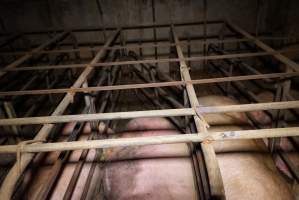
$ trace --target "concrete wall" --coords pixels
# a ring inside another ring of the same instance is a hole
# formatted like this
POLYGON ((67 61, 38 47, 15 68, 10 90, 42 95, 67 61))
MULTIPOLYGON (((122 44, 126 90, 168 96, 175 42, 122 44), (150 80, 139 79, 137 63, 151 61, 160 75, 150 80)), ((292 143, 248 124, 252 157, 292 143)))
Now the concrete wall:
MULTIPOLYGON (((151 0, 99 0, 103 13, 102 18, 95 0, 27 0, 2 0, 0 3, 0 15, 6 30, 29 30, 64 27, 65 28, 82 27, 97 26, 102 24, 115 26, 124 25, 131 25, 145 23, 150 23, 152 20, 151 0)), ((208 19, 228 18, 235 21, 250 30, 254 30, 255 24, 257 6, 257 2, 253 0, 208 0, 208 19)), ((155 0, 156 14, 156 22, 163 23, 189 21, 199 20, 203 19, 203 0, 155 0)))
MULTIPOLYGON (((0 31, 10 31, 37 30, 51 28, 69 28, 103 26, 120 26, 152 23, 152 0, 53 0, 0 0, 0 31), (97 1, 99 2, 101 9, 98 6, 97 1)), ((299 0, 207 0, 208 6, 207 14, 209 19, 222 19, 227 18, 235 22, 251 32, 255 32, 257 13, 259 16, 259 32, 267 31, 274 32, 278 34, 288 34, 297 36, 299 27, 297 23, 299 19, 299 0), (258 4, 260 5, 258 13, 258 4)), ((157 23, 164 23, 203 20, 203 0, 155 0, 155 11, 157 23)))
POLYGON ((284 9, 288 11, 284 11, 285 18, 286 20, 282 23, 284 23, 283 27, 284 33, 291 37, 299 37, 299 24, 298 26, 299 18, 299 1, 297 0, 288 0, 288 3, 284 9))
MULTIPOLYGON (((23 31, 40 30, 52 28, 62 28, 67 29, 102 26, 113 26, 117 27, 121 26, 143 24, 148 24, 152 23, 152 0, 24 0, 0 0, 0 15, 2 31, 23 31)), ((242 27, 251 32, 255 32, 258 18, 258 26, 260 32, 268 31, 283 32, 282 30, 290 30, 295 33, 297 29, 296 23, 292 23, 293 19, 291 16, 299 15, 296 11, 296 5, 291 6, 290 3, 298 4, 296 0, 207 0, 207 17, 209 20, 228 19, 238 24, 242 27), (290 29, 286 29, 286 20, 290 29), (290 14, 288 14, 289 8, 292 8, 290 14)), ((203 0, 154 0, 155 8, 156 23, 176 23, 190 21, 198 21, 203 20, 203 15, 204 11, 203 0)), ((128 31, 125 35, 125 39, 153 39, 153 30, 138 30, 136 31, 128 31)), ((79 42, 88 42, 93 41, 104 42, 103 34, 98 33, 90 33, 86 34, 77 34, 79 42)), ((179 37, 197 36, 202 34, 202 28, 196 27, 181 28, 177 30, 179 37)), ((157 30, 157 38, 164 38, 169 36, 169 30, 166 28, 157 30)), ((45 36, 39 39, 35 38, 29 38, 32 44, 37 44, 48 39, 45 36)), ((207 31, 216 35, 221 27, 213 27, 207 31)), ((169 48, 159 48, 157 53, 164 54, 168 54, 169 48)), ((202 46, 195 45, 191 46, 192 52, 201 50, 202 46)), ((153 54, 153 49, 146 49, 143 54, 153 54)))
MULTIPOLYGON (((62 28, 67 29, 102 26, 113 26, 117 27, 121 26, 143 24, 148 24, 152 23, 152 0, 25 0, 0 0, 0 28, 4 31, 23 31, 40 30, 52 28, 62 28)), ((238 24, 242 27, 251 32, 255 32, 257 23, 259 32, 273 32, 277 35, 285 35, 298 36, 299 30, 297 23, 299 19, 299 0, 294 0, 207 0, 207 17, 209 20, 228 19, 238 24)), ((176 23, 190 21, 198 21, 203 20, 204 7, 203 6, 203 0, 155 0, 155 9, 156 23, 176 23)), ((134 31, 129 31, 125 34, 125 38, 138 40, 138 38, 149 39, 153 39, 153 30, 136 30, 134 31)), ((103 34, 98 33, 90 33, 86 34, 77 34, 79 42, 86 42, 93 41, 104 42, 103 34)), ((202 34, 202 29, 198 27, 179 28, 177 31, 180 37, 197 36, 202 34)), ((157 38, 167 38, 169 34, 168 28, 157 30, 157 38)), ((39 39, 35 38, 30 38, 32 44, 37 44, 47 39, 47 37, 43 37, 39 39)), ((220 27, 212 27, 209 31, 211 34, 218 33, 220 27)), ((168 48, 159 48, 159 53, 168 53, 168 48)), ((144 51, 145 54, 152 54, 154 49, 149 49, 149 52, 144 51)), ((192 48, 200 51, 200 47, 195 45, 192 48)))

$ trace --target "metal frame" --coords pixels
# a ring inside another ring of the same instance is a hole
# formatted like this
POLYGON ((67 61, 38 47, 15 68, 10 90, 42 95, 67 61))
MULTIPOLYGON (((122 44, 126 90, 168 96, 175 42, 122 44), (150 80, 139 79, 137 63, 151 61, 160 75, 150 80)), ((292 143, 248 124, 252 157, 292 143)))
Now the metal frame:
MULTIPOLYGON (((204 118, 204 114, 209 113, 238 112, 261 110, 299 108, 299 101, 289 101, 226 106, 200 107, 193 85, 200 84, 216 83, 249 80, 274 79, 284 80, 292 77, 299 76, 299 65, 282 55, 283 51, 277 51, 270 47, 231 22, 221 21, 206 21, 200 22, 193 22, 177 24, 155 24, 125 27, 118 29, 114 27, 83 29, 72 30, 72 32, 93 31, 113 31, 103 47, 90 48, 86 51, 100 50, 89 63, 81 64, 72 64, 48 66, 20 66, 35 54, 48 55, 55 53, 73 53, 80 52, 80 49, 55 50, 45 50, 46 47, 65 38, 71 32, 62 32, 62 30, 55 30, 62 33, 29 52, 8 52, 7 55, 24 55, 18 59, 0 70, 0 78, 9 72, 49 70, 83 68, 82 72, 70 88, 41 89, 35 90, 5 91, 0 92, 0 96, 4 97, 11 96, 66 93, 62 100, 50 116, 0 119, 0 126, 12 126, 34 124, 44 124, 34 139, 34 144, 6 145, 0 147, 0 153, 22 153, 22 160, 18 161, 20 165, 15 164, 6 177, 0 190, 0 197, 7 200, 12 196, 14 188, 22 173, 34 157, 34 153, 52 151, 100 148, 122 146, 128 146, 190 142, 200 142, 204 157, 209 179, 209 185, 211 196, 225 199, 224 189, 220 171, 217 161, 217 157, 213 148, 209 141, 232 139, 244 139, 299 136, 299 127, 291 128, 279 128, 256 130, 208 133, 208 125, 204 118), (50 132, 54 127, 54 123, 76 122, 85 121, 124 119, 140 117, 172 117, 175 116, 193 116, 195 122, 197 134, 189 134, 181 135, 123 139, 110 139, 79 142, 47 143, 42 144, 41 141, 46 141, 50 132), (150 88, 172 87, 182 86, 186 88, 186 92, 191 108, 169 109, 127 112, 100 113, 73 115, 62 115, 71 103, 76 93, 150 88), (261 74, 238 76, 233 76, 195 80, 191 79, 187 61, 204 61, 237 58, 244 58, 266 56, 270 55, 286 65, 292 70, 281 73, 261 74), (97 67, 126 66, 141 64, 152 64, 175 63, 180 71, 182 80, 178 81, 159 82, 139 84, 115 85, 88 87, 88 78, 97 67), (192 40, 188 42, 180 41, 175 30, 177 26, 193 26, 195 25, 204 25, 204 41, 196 41, 206 48, 209 43, 217 43, 252 42, 264 51, 256 52, 249 52, 225 55, 206 55, 206 49, 203 56, 191 57, 185 57, 181 46, 192 44, 192 40), (141 49, 147 47, 155 48, 155 59, 143 60, 134 60, 105 62, 101 59, 111 50, 141 49), (140 44, 136 45, 124 44, 117 46, 112 45, 122 30, 153 29, 154 33, 154 44, 140 44), (229 28, 243 36, 243 38, 227 40, 206 40, 206 25, 223 23, 229 28), (177 58, 158 59, 157 48, 162 47, 176 47, 177 58), (158 44, 156 30, 165 27, 170 28, 171 38, 168 44, 158 44)), ((39 31, 37 32, 28 32, 22 34, 43 34, 49 31, 39 31)))

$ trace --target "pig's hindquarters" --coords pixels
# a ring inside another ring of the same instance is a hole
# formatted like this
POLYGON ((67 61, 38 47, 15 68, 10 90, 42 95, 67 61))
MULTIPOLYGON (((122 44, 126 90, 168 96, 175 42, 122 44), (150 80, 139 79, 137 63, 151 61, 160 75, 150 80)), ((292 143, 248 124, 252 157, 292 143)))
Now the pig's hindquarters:
MULTIPOLYGON (((104 189, 107 199, 197 199, 191 160, 189 157, 189 151, 186 144, 166 144, 164 145, 153 145, 138 147, 115 148, 107 150, 104 153, 106 160, 110 160, 105 164, 104 181, 104 189)), ((165 131, 151 131, 124 133, 119 135, 122 137, 138 137, 160 135, 164 135, 177 134, 177 132, 172 130, 165 131)))

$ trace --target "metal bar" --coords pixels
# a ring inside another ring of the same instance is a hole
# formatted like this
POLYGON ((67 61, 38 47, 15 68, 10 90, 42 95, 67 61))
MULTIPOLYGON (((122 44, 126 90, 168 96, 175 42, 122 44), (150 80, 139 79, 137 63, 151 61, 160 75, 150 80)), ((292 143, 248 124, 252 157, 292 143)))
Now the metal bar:
MULTIPOLYGON (((241 70, 247 69, 249 71, 254 74, 263 74, 257 70, 246 63, 239 59, 225 59, 225 61, 231 65, 237 65, 235 66, 241 65, 242 67, 239 66, 238 68, 241 68, 241 70)), ((228 52, 219 48, 215 45, 209 45, 209 48, 214 50, 214 51, 223 55, 224 54, 229 54, 228 52)), ((270 82, 268 81, 271 81, 266 79, 265 81, 270 82)))
MULTIPOLYGON (((38 195, 39 196, 35 197, 36 200, 40 200, 47 199, 47 198, 49 194, 53 189, 53 187, 63 168, 65 163, 70 156, 71 152, 72 151, 64 151, 58 153, 57 158, 53 165, 52 165, 49 179, 46 180, 41 186, 39 190, 38 195)), ((75 126, 67 140, 68 141, 73 141, 77 140, 80 134, 82 134, 82 130, 85 125, 85 123, 81 123, 83 124, 78 124, 75 126)), ((82 111, 85 112, 87 111, 82 111)))
MULTIPOLYGON (((161 79, 168 82, 172 82, 175 80, 173 79, 167 74, 160 70, 159 67, 155 67, 156 77, 157 75, 158 80, 162 81, 161 80, 161 79)), ((135 52, 131 51, 129 51, 129 56, 135 59, 135 60, 139 60, 140 58, 135 52)), ((152 68, 153 68, 153 65, 145 64, 141 64, 142 70, 145 69, 148 71, 152 68)), ((175 89, 176 94, 179 94, 183 89, 183 87, 179 85, 180 86, 176 86, 177 92, 175 89)), ((149 81, 145 81, 149 83, 151 82, 149 81)), ((135 69, 137 70, 136 67, 135 69)))
MULTIPOLYGON (((203 156, 203 152, 202 152, 200 144, 189 143, 189 148, 191 151, 192 159, 194 167, 195 171, 194 169, 197 178, 198 188, 200 192, 199 196, 200 194, 201 199, 206 200, 210 199, 210 187, 208 181, 208 177, 206 168, 203 156)), ((190 117, 188 115, 185 119, 186 130, 186 134, 188 134, 196 132, 194 122, 190 121, 190 117)), ((184 89, 184 95, 183 93, 184 99, 184 107, 189 107, 190 103, 188 98, 186 89, 184 89)))
POLYGON ((106 86, 99 86, 79 88, 66 88, 48 89, 30 90, 12 91, 8 91, 0 92, 0 96, 12 96, 27 95, 50 94, 57 94, 61 93, 74 92, 78 93, 87 92, 103 91, 118 90, 138 89, 145 88, 167 87, 176 86, 180 86, 188 84, 193 84, 195 85, 206 84, 236 81, 255 80, 262 79, 277 78, 281 79, 285 78, 289 78, 299 76, 299 72, 288 72, 284 73, 274 73, 268 74, 250 75, 225 77, 213 78, 184 81, 157 82, 153 83, 129 84, 118 85, 106 86))
POLYGON ((195 115, 199 113, 207 114, 210 113, 240 112, 244 112, 262 110, 288 109, 293 108, 299 108, 299 101, 284 101, 282 102, 273 102, 267 103, 247 104, 233 105, 223 106, 217 106, 203 107, 199 105, 193 107, 196 107, 194 108, 169 109, 159 110, 136 111, 126 112, 103 113, 89 114, 66 115, 56 116, 46 116, 36 117, 18 118, 4 119, 0 119, 0 126, 11 125, 18 125, 39 124, 62 123, 78 121, 87 121, 102 120, 125 119, 129 119, 143 117, 161 117, 180 116, 184 116, 195 115))
POLYGON ((274 49, 267 45, 250 34, 236 25, 231 22, 227 21, 227 25, 235 31, 239 33, 248 39, 250 39, 254 40, 255 45, 262 49, 268 53, 276 53, 272 55, 278 60, 294 70, 295 71, 299 71, 299 65, 295 62, 291 60, 285 56, 279 53, 274 49))
MULTIPOLYGON (((206 165, 209 179, 210 189, 212 198, 216 197, 221 199, 225 199, 225 193, 223 183, 219 166, 217 160, 215 152, 212 145, 208 143, 201 143, 202 150, 203 152, 206 165)), ((180 66, 181 78, 186 81, 190 81, 191 77, 186 62, 183 60, 184 58, 183 52, 180 46, 179 40, 175 32, 173 24, 171 28, 173 38, 176 45, 176 49, 178 56, 180 59, 180 66)), ((190 103, 191 107, 196 107, 200 106, 194 88, 192 84, 186 84, 186 88, 190 103)), ((193 116, 197 130, 201 134, 208 134, 206 123, 202 117, 198 114, 193 116)))
MULTIPOLYGON (((82 151, 79 159, 77 163, 73 174, 63 197, 63 199, 71 199, 74 190, 83 166, 84 166, 89 150, 86 150, 82 151)), ((91 130, 92 131, 87 140, 92 140, 97 138, 102 137, 103 131, 107 131, 108 127, 108 123, 107 121, 105 125, 102 121, 100 126, 98 123, 97 125, 93 127, 94 122, 90 122, 91 130), (102 127, 102 125, 106 126, 107 126, 107 129, 105 128, 101 130, 99 127, 102 127)), ((109 98, 112 94, 111 90, 105 94, 104 100, 101 103, 101 107, 99 108, 99 112, 102 113, 106 110, 108 101, 109 101, 109 98)), ((108 84, 114 85, 118 77, 119 78, 117 74, 119 69, 120 68, 116 67, 111 71, 109 72, 109 76, 111 76, 113 80, 108 80, 108 84)), ((92 113, 96 112, 96 107, 95 109, 94 101, 93 100, 91 105, 92 105, 91 109, 92 113)), ((95 156, 95 157, 99 158, 100 156, 98 151, 95 156)), ((114 104, 110 107, 114 109, 114 104)))
MULTIPOLYGON (((14 190, 15 185, 17 181, 21 175, 20 173, 22 173, 33 158, 35 156, 32 154, 27 154, 23 156, 22 157, 21 166, 20 170, 17 164, 14 164, 14 165, 11 169, 2 183, 0 190, 0 194, 1 198, 6 199, 10 199, 14 190)), ((61 115, 66 109, 73 99, 73 93, 67 93, 60 103, 56 108, 52 115, 53 116, 61 115)), ((51 130, 53 129, 54 125, 52 124, 45 124, 40 130, 37 134, 34 139, 37 140, 43 140, 47 138, 51 130)), ((89 66, 87 66, 83 72, 80 75, 73 85, 73 87, 80 87, 93 70, 93 68, 89 66)), ((105 50, 100 50, 96 55, 90 63, 91 64, 93 64, 97 62, 104 57, 106 52, 105 50)), ((106 42, 105 46, 110 46, 118 35, 119 33, 119 28, 117 31, 112 34, 106 42)))
MULTIPOLYGON (((149 63, 147 64, 154 63, 168 63, 184 61, 193 61, 214 60, 228 59, 235 58, 248 58, 253 57, 266 56, 278 54, 282 52, 287 52, 283 50, 280 51, 270 52, 263 52, 247 53, 243 53, 224 55, 199 56, 193 57, 175 58, 167 59, 165 58, 156 60, 154 59, 148 59, 136 61, 123 61, 115 62, 97 63, 89 64, 90 67, 96 67, 113 66, 117 65, 121 66, 125 65, 142 64, 149 63)), ((50 66, 46 65, 44 66, 26 67, 22 67, 5 69, 1 69, 0 72, 15 71, 21 71, 42 70, 56 69, 75 68, 83 68, 89 63, 85 63, 81 64, 76 64, 60 65, 50 66)), ((297 51, 299 50, 295 50, 293 51, 297 51)))
MULTIPOLYGON (((167 91, 160 87, 158 88, 156 88, 158 93, 159 93, 159 97, 160 96, 164 99, 169 103, 172 103, 170 104, 177 108, 184 108, 184 106, 174 98, 169 95, 167 91)), ((138 68, 134 66, 133 69, 137 76, 142 80, 148 83, 152 82, 150 80, 150 79, 145 76, 138 68)), ((143 91, 142 89, 141 91, 143 91)))
MULTIPOLYGON (((48 50, 44 50, 37 52, 20 51, 16 52, 0 52, 1 57, 2 56, 16 55, 33 54, 49 54, 64 53, 83 52, 87 52, 91 51, 100 50, 105 47, 101 46, 98 46, 100 47, 94 47, 71 49, 60 49, 48 50)), ((151 48, 156 47, 168 47, 175 46, 175 44, 173 43, 165 43, 159 42, 161 43, 151 44, 146 44, 148 43, 142 44, 127 44, 126 46, 116 45, 112 47, 108 47, 105 49, 110 50, 133 49, 151 48)), ((252 42, 255 40, 249 39, 229 39, 223 40, 215 39, 211 39, 207 41, 198 40, 196 41, 192 41, 192 44, 209 44, 213 43, 217 44, 226 43, 247 42, 252 42)), ((184 46, 190 46, 191 41, 181 41, 181 45, 184 46)), ((270 38, 266 37, 268 38, 261 38, 259 39, 266 40, 278 40, 275 38, 270 38)))
POLYGON ((196 114, 193 109, 189 108, 184 109, 175 109, 155 110, 141 111, 123 112, 107 113, 87 114, 69 115, 55 116, 33 117, 24 118, 4 119, 0 119, 0 126, 7 125, 15 125, 36 124, 40 124, 61 123, 77 121, 87 121, 102 120, 125 119, 131 119, 141 117, 156 117, 179 116, 192 115, 196 114))
MULTIPOLYGON (((37 52, 45 48, 55 42, 63 38, 69 34, 69 32, 64 32, 60 34, 55 36, 55 37, 51 39, 45 43, 41 45, 36 48, 35 48, 30 52, 37 52)), ((20 65, 29 59, 34 55, 29 53, 27 54, 26 54, 20 58, 8 65, 3 68, 4 70, 9 69, 13 69, 20 65)), ((7 73, 6 72, 1 70, 0 73, 0 77, 7 73)))
MULTIPOLYGON (((82 151, 79 159, 77 163, 73 174, 67 188, 65 193, 63 197, 63 199, 71 199, 71 197, 75 188, 75 186, 77 182, 83 166, 84 166, 86 158, 89 152, 89 150, 87 149, 82 151)), ((102 121, 100 126, 97 125, 93 127, 92 127, 94 123, 90 122, 91 130, 92 131, 87 140, 92 140, 100 136, 101 133, 99 132, 101 131, 98 127, 103 126, 101 125, 107 126, 102 121)), ((111 90, 104 95, 108 95, 104 99, 99 110, 100 113, 104 112, 107 107, 107 103, 111 94, 111 90)), ((92 101, 91 113, 96 112, 94 101, 92 101)), ((114 84, 114 83, 116 80, 117 76, 114 77, 114 80, 108 81, 108 84, 114 84)), ((115 72, 117 71, 117 67, 114 71, 115 72)), ((106 130, 106 128, 103 129, 106 130)), ((113 72, 108 72, 111 73, 113 72)))
MULTIPOLYGON (((105 139, 103 140, 90 140, 84 141, 64 142, 48 143, 40 144, 29 144, 24 146, 21 150, 21 152, 34 153, 42 152, 61 151, 77 150, 88 149, 105 148, 120 147, 135 146, 152 145, 162 144, 183 143, 195 142, 232 140, 249 139, 269 138, 274 137, 280 137, 299 136, 299 127, 294 127, 290 128, 282 128, 268 129, 250 130, 232 131, 216 132, 193 134, 172 135, 164 136, 153 136, 134 138, 105 139)), ((18 145, 5 145, 0 147, 0 153, 16 153, 18 149, 18 145)))
POLYGON ((274 110, 281 109, 298 108, 299 106, 299 101, 284 101, 280 102, 273 102, 265 103, 245 104, 236 105, 220 106, 200 107, 197 108, 197 111, 203 114, 208 113, 218 113, 237 112, 246 112, 262 110, 274 110))

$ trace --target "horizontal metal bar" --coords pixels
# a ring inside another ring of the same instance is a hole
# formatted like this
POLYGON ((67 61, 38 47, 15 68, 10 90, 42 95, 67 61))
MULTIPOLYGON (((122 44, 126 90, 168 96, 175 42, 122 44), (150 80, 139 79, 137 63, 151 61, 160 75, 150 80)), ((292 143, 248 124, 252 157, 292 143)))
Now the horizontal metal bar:
MULTIPOLYGON (((117 66, 115 65, 121 66, 126 65, 145 64, 164 63, 179 62, 183 60, 186 61, 194 61, 215 60, 227 59, 236 58, 245 58, 263 56, 273 55, 278 54, 285 51, 278 51, 274 52, 266 52, 244 53, 235 54, 223 55, 217 55, 205 56, 189 57, 178 59, 180 58, 164 59, 149 59, 147 60, 129 61, 109 62, 101 63, 90 64, 89 66, 92 67, 98 67, 117 66)), ((43 70, 57 69, 76 68, 84 68, 89 63, 85 63, 81 64, 67 64, 63 65, 45 66, 25 67, 21 67, 9 69, 1 69, 0 72, 13 71, 22 71, 43 70)))
POLYGON ((53 116, 31 117, 26 118, 22 118, 0 119, 0 126, 11 124, 17 125, 34 124, 41 124, 62 123, 78 121, 94 121, 98 120, 102 121, 102 120, 125 119, 129 119, 141 117, 157 117, 178 116, 193 115, 195 114, 194 110, 190 108, 184 109, 173 109, 159 110, 139 111, 123 112, 107 113, 87 114, 69 115, 53 116))
POLYGON ((254 80, 260 79, 279 78, 289 78, 299 76, 299 72, 291 72, 289 73, 279 73, 265 74, 253 75, 235 76, 227 77, 213 78, 194 80, 186 81, 182 81, 160 82, 156 83, 126 84, 122 85, 104 86, 100 86, 81 88, 68 88, 46 89, 33 90, 13 91, 8 91, 0 92, 0 96, 7 96, 30 95, 53 94, 70 92, 74 93, 104 91, 118 90, 139 89, 146 88, 167 87, 176 86, 190 84, 207 84, 225 82, 237 81, 254 80))
MULTIPOLYGON (((93 47, 74 49, 63 49, 45 50, 37 52, 24 51, 14 52, 0 52, 1 57, 2 56, 20 55, 29 54, 50 54, 65 53, 84 52, 97 51, 105 47, 101 46, 98 46, 100 47, 93 47)), ((162 47, 171 47, 176 45, 173 43, 168 43, 162 42, 160 43, 154 44, 148 43, 150 44, 127 44, 124 46, 119 45, 115 45, 112 47, 108 47, 105 49, 110 50, 133 49, 147 48, 162 47)), ((185 46, 197 44, 223 44, 241 42, 248 42, 255 41, 252 39, 228 39, 222 40, 216 39, 212 39, 207 41, 200 40, 192 41, 192 43, 187 41, 182 41, 180 42, 181 46, 185 46)), ((260 39, 265 40, 277 40, 277 38, 267 37, 263 37, 260 39)), ((278 40, 283 40, 286 38, 281 38, 278 40)))
POLYGON ((134 146, 155 145, 162 144, 185 143, 193 142, 214 141, 234 140, 247 139, 269 138, 278 137, 282 137, 299 136, 299 127, 295 127, 291 128, 275 128, 271 129, 249 130, 234 131, 214 132, 207 133, 187 134, 177 135, 155 136, 151 136, 135 138, 121 138, 115 139, 93 140, 81 141, 65 142, 28 144, 21 147, 20 149, 18 145, 8 145, 0 146, 0 153, 17 153, 17 151, 31 153, 47 152, 56 151, 78 150, 89 149, 103 148, 122 147, 134 146))
MULTIPOLYGON (((155 110, 139 111, 121 112, 107 113, 85 114, 70 115, 54 116, 50 116, 32 117, 22 118, 0 119, 0 126, 11 125, 17 125, 40 124, 63 123, 69 122, 80 121, 110 120, 121 119, 130 119, 144 117, 167 117, 184 116, 197 115, 196 111, 192 108, 184 108, 180 109, 173 109, 155 110)), ((276 102, 253 104, 246 104, 236 105, 220 106, 202 107, 194 108, 199 110, 199 112, 210 113, 235 112, 240 112, 260 110, 281 109, 299 108, 299 101, 285 101, 283 102, 276 102)))
POLYGON ((203 114, 218 113, 237 112, 245 112, 263 110, 281 109, 298 108, 299 108, 299 101, 285 101, 281 102, 273 102, 265 103, 245 104, 236 105, 222 106, 212 106, 208 107, 202 106, 204 107, 198 107, 197 110, 198 112, 203 114))
MULTIPOLYGON (((6 70, 12 69, 16 69, 18 66, 22 64, 26 61, 32 57, 32 54, 26 54, 21 57, 17 59, 11 63, 3 67, 0 72, 0 77, 1 77, 6 74, 6 70)), ((54 37, 48 40, 44 43, 37 47, 30 51, 33 52, 37 52, 42 50, 48 46, 64 38, 69 35, 69 32, 63 32, 63 33, 55 35, 54 37)))

